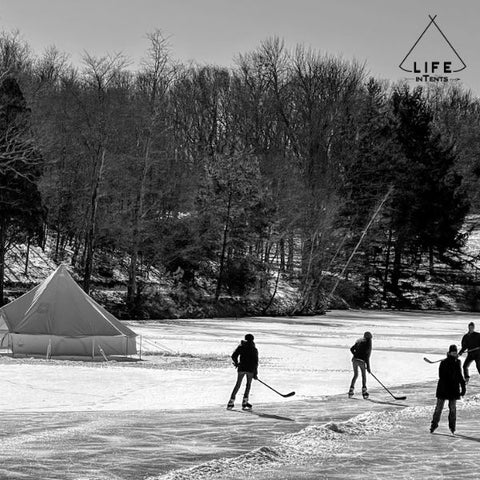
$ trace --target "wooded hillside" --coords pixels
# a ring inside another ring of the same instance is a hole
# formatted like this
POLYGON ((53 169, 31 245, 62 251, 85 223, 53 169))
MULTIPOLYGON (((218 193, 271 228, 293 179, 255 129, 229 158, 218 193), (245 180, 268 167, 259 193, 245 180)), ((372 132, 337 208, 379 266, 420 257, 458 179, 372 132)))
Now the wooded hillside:
POLYGON ((3 33, 0 37, 0 302, 4 301, 5 254, 16 244, 44 246, 47 237, 54 240, 51 253, 54 262, 67 258, 88 293, 95 276, 109 273, 117 261, 127 266, 125 305, 131 316, 141 316, 146 299, 145 274, 153 269, 178 282, 186 296, 202 287, 202 298, 212 306, 227 298, 248 302, 257 299, 259 312, 270 309, 280 283, 296 289, 290 313, 320 312, 326 308, 333 292, 367 306, 416 306, 408 298, 408 285, 428 277, 450 285, 467 284, 476 289, 476 257, 464 253, 466 214, 479 211, 480 139, 480 102, 458 86, 426 88, 394 85, 368 77, 364 66, 303 47, 287 48, 280 39, 268 39, 254 51, 238 56, 235 68, 178 64, 160 31, 150 34, 141 68, 133 69, 121 54, 96 57, 85 54, 81 69, 70 65, 67 56, 55 48, 36 55, 18 34, 3 33))

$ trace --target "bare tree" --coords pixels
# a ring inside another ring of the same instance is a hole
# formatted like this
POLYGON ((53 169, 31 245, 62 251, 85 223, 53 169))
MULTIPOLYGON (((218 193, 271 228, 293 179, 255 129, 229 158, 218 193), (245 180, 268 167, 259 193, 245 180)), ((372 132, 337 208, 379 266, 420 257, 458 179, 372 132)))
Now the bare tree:
POLYGON ((300 225, 302 233, 302 301, 305 307, 316 308, 323 304, 321 284, 322 272, 327 259, 325 255, 335 219, 341 202, 339 192, 342 182, 342 171, 350 160, 355 140, 354 118, 363 82, 363 69, 360 65, 343 61, 333 57, 324 56, 303 47, 297 47, 292 57, 289 83, 295 104, 289 108, 290 138, 295 146, 302 180, 304 185, 303 214, 300 225))
POLYGON ((89 292, 92 272, 99 195, 104 173, 107 154, 115 133, 114 125, 116 101, 115 91, 123 79, 123 71, 129 62, 123 55, 119 54, 97 58, 86 53, 84 57, 83 84, 79 90, 72 90, 80 112, 81 124, 80 135, 90 161, 90 201, 86 215, 84 276, 83 285, 84 291, 89 292))
POLYGON ((132 226, 131 230, 129 278, 127 292, 127 304, 133 307, 138 293, 137 282, 138 259, 142 233, 146 217, 152 206, 146 204, 146 197, 149 192, 149 181, 152 173, 152 169, 159 161, 162 155, 158 156, 158 150, 162 148, 161 142, 164 134, 169 128, 166 120, 167 104, 167 94, 172 82, 175 78, 176 68, 172 61, 168 41, 158 29, 147 36, 150 43, 146 56, 142 62, 142 68, 137 77, 137 92, 139 103, 140 113, 135 142, 137 146, 134 156, 135 163, 140 174, 134 177, 135 184, 131 218, 132 226))

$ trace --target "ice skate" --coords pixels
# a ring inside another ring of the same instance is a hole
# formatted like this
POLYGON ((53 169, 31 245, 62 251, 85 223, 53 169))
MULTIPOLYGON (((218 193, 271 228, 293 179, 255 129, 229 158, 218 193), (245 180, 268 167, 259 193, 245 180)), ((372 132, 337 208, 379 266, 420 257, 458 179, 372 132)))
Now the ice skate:
POLYGON ((348 397, 351 398, 354 396, 354 388, 351 387, 348 392, 348 397))
POLYGON ((228 403, 226 408, 228 409, 226 410, 230 410, 234 408, 234 399, 230 399, 228 403))
POLYGON ((363 387, 362 390, 362 395, 364 399, 368 399, 369 397, 369 395, 366 387, 363 387))
POLYGON ((248 399, 243 399, 242 406, 242 410, 250 410, 252 409, 252 405, 248 402, 248 399))

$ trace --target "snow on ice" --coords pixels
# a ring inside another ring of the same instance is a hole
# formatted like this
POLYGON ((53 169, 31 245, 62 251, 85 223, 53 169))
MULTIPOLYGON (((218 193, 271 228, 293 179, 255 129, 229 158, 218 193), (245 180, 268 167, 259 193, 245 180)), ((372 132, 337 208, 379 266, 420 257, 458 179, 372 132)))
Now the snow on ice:
MULTIPOLYGON (((458 436, 449 438, 445 413, 437 435, 427 431, 433 407, 438 367, 424 362, 422 358, 441 359, 451 343, 459 344, 469 321, 477 319, 474 314, 352 311, 328 313, 318 317, 179 320, 155 322, 129 322, 129 326, 142 336, 142 361, 87 362, 0 357, 0 379, 2 386, 0 408, 4 415, 4 431, 0 439, 0 478, 38 478, 75 479, 126 479, 161 478, 169 479, 218 478, 362 478, 372 473, 379 478, 438 478, 439 468, 446 473, 457 467, 455 452, 460 441, 471 450, 480 439, 480 426, 476 425, 480 402, 476 394, 480 382, 475 371, 465 401, 458 404, 458 436), (245 333, 254 333, 260 357, 259 377, 282 392, 296 391, 296 395, 286 400, 254 381, 251 397, 254 413, 224 410, 236 377, 229 356, 245 333), (361 400, 358 379, 356 395, 351 401, 345 398, 351 376, 350 347, 367 329, 373 333, 372 372, 397 395, 408 395, 405 402, 397 402, 369 376, 370 401, 361 400), (403 459, 406 463, 401 472, 397 464, 403 459)), ((459 469, 465 473, 480 457, 470 451, 459 469)))

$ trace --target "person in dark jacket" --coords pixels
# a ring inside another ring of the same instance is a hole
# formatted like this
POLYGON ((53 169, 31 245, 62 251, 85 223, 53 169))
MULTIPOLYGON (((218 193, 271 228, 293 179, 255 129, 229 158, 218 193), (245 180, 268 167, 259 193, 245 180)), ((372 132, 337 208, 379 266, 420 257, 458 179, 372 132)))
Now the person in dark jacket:
POLYGON ((442 411, 446 400, 448 400, 449 412, 448 420, 450 430, 454 435, 456 427, 456 402, 460 397, 465 395, 466 391, 466 385, 462 373, 461 366, 461 362, 458 358, 457 345, 451 345, 445 359, 441 361, 439 368, 439 379, 436 392, 437 402, 431 423, 430 432, 432 433, 437 429, 441 416, 442 411))
POLYGON ((254 342, 254 336, 251 334, 245 334, 245 340, 241 341, 240 345, 236 348, 231 357, 235 366, 237 369, 237 381, 231 394, 230 400, 227 405, 227 409, 233 409, 236 395, 241 386, 242 380, 246 375, 246 385, 242 403, 242 409, 247 410, 251 409, 252 406, 249 402, 249 396, 252 380, 257 378, 258 368, 258 351, 254 342))
POLYGON ((478 371, 480 374, 480 333, 475 331, 475 326, 473 322, 470 322, 468 326, 468 333, 463 336, 461 344, 462 344, 462 348, 458 354, 460 357, 465 351, 469 351, 463 365, 463 370, 465 381, 467 384, 470 378, 469 373, 469 367, 472 362, 475 362, 478 371))
POLYGON ((366 379, 366 370, 371 374, 370 363, 370 357, 372 349, 372 335, 369 331, 365 332, 363 337, 356 341, 356 342, 350 349, 351 353, 353 354, 352 363, 354 375, 353 376, 348 394, 349 397, 353 397, 355 384, 358 377, 358 370, 360 369, 362 376, 362 394, 364 398, 368 398, 369 395, 367 390, 366 379))

